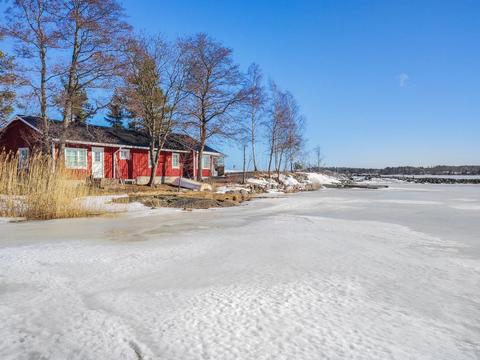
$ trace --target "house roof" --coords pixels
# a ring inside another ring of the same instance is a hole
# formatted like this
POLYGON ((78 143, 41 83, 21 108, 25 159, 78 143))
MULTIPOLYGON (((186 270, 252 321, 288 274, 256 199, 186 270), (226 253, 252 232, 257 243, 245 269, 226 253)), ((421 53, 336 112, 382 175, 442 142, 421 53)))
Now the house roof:
MULTIPOLYGON (((70 142, 83 142, 103 144, 108 144, 129 147, 140 147, 149 148, 149 143, 148 138, 143 132, 134 130, 95 125, 80 123, 74 123, 69 126, 66 139, 70 142)), ((163 149, 182 151, 189 151, 194 150, 198 151, 200 147, 200 143, 192 137, 185 134, 171 133, 167 138, 163 149)), ((18 115, 17 117, 41 132, 42 126, 41 118, 34 116, 18 115)), ((50 120, 50 124, 49 131, 52 137, 59 138, 63 130, 63 122, 56 120, 50 120)), ((205 144, 204 151, 206 152, 222 154, 220 152, 205 144)))

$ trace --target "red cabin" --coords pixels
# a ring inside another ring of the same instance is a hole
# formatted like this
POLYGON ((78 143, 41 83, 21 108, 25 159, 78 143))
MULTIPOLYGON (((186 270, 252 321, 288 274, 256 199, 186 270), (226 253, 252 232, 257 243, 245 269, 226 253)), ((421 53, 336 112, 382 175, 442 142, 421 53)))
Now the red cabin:
MULTIPOLYGON (((127 180, 140 184, 147 184, 151 173, 151 166, 149 152, 148 139, 143 133, 133 130, 77 123, 70 125, 67 136, 65 152, 65 165, 81 177, 89 176, 99 179, 112 179, 127 180)), ((160 155, 157 170, 157 182, 170 181, 179 177, 195 178, 198 170, 198 158, 199 142, 187 135, 173 133, 168 136, 163 149, 160 155)), ((29 155, 39 147, 42 133, 41 119, 37 117, 19 115, 0 130, 0 150, 18 153, 21 160, 27 160, 29 155)), ((203 165, 202 177, 206 178, 218 175, 219 166, 222 162, 224 155, 209 146, 205 146, 202 159, 203 165)), ((49 132, 52 139, 52 153, 58 154, 58 145, 63 123, 59 121, 50 120, 49 132)))

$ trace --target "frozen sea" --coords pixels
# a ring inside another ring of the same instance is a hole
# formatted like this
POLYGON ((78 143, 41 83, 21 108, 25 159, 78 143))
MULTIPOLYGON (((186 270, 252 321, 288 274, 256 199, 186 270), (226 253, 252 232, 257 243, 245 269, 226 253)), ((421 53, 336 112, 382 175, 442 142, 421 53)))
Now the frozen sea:
POLYGON ((254 201, 235 208, 187 212, 172 210, 139 211, 121 215, 98 218, 0 224, 0 359, 367 359, 480 359, 480 185, 442 185, 392 184, 391 188, 379 190, 323 190, 254 201))

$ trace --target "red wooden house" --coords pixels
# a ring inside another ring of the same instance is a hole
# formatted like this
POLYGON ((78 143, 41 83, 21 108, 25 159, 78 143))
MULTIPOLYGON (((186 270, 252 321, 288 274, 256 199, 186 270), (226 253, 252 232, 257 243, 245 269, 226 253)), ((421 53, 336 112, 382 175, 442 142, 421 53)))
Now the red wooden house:
MULTIPOLYGON (((148 139, 142 132, 132 130, 77 123, 70 126, 67 136, 65 154, 65 165, 81 177, 87 177, 126 180, 134 181, 139 184, 144 184, 148 182, 151 172, 148 139)), ((160 156, 157 169, 158 181, 167 181, 180 177, 195 178, 198 170, 198 157, 199 143, 188 135, 178 134, 173 133, 168 137, 160 156)), ((27 160, 29 155, 39 147, 42 133, 41 119, 37 117, 19 115, 0 130, 0 150, 18 153, 21 160, 27 160)), ((202 156, 203 167, 202 176, 206 178, 217 174, 218 166, 222 163, 223 154, 206 145, 202 156)), ((63 124, 59 121, 50 121, 49 132, 52 139, 52 153, 58 156, 58 143, 63 124)))

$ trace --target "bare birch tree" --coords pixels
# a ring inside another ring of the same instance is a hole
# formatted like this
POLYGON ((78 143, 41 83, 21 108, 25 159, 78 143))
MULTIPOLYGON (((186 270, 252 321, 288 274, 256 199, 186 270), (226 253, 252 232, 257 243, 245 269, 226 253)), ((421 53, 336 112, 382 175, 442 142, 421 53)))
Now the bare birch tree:
POLYGON ((63 131, 60 137, 60 155, 63 156, 63 152, 70 125, 74 116, 76 99, 78 94, 86 93, 88 97, 90 92, 96 95, 90 98, 90 112, 87 117, 94 114, 108 105, 110 97, 103 99, 98 96, 99 91, 113 90, 115 77, 119 75, 123 65, 119 60, 124 49, 126 36, 130 27, 124 20, 125 15, 123 9, 116 0, 59 0, 60 4, 57 14, 57 20, 62 29, 62 44, 67 54, 59 68, 61 68, 63 86, 59 90, 59 107, 62 113, 63 131))
POLYGON ((180 107, 187 95, 185 91, 186 71, 184 66, 182 49, 176 44, 169 44, 158 37, 153 38, 141 38, 131 41, 127 54, 127 63, 123 93, 127 103, 127 108, 134 118, 137 129, 143 131, 147 136, 149 140, 151 171, 149 185, 154 186, 160 155, 167 138, 178 123, 180 107))
POLYGON ((324 158, 324 156, 321 148, 319 145, 314 148, 313 147, 313 152, 317 169, 315 170, 320 171, 324 158))
POLYGON ((28 86, 27 99, 33 98, 37 100, 43 133, 42 140, 44 152, 48 152, 50 148, 48 109, 51 93, 51 84, 57 75, 53 70, 49 60, 49 53, 58 47, 60 32, 58 25, 53 15, 58 9, 58 2, 54 0, 15 0, 5 13, 5 23, 1 28, 2 32, 15 41, 17 58, 20 62, 17 74, 22 84, 28 86))
POLYGON ((282 124, 284 121, 284 98, 283 94, 275 83, 276 82, 270 82, 271 104, 271 108, 269 111, 269 115, 265 123, 266 129, 266 135, 269 149, 268 172, 269 178, 271 175, 272 165, 272 161, 273 161, 278 149, 278 145, 281 133, 282 124))
POLYGON ((252 63, 248 69, 247 74, 247 85, 249 89, 249 97, 246 103, 247 114, 249 121, 245 123, 248 134, 251 150, 254 171, 258 171, 256 152, 257 133, 262 121, 266 99, 265 89, 263 83, 263 74, 258 64, 252 63))
POLYGON ((271 83, 272 101, 272 106, 267 124, 267 134, 269 146, 269 159, 268 172, 271 177, 272 161, 279 176, 283 164, 287 166, 289 162, 292 163, 294 156, 299 153, 303 145, 303 138, 302 134, 304 119, 300 114, 298 105, 295 99, 291 93, 280 90, 275 83, 271 83))
POLYGON ((198 131, 199 143, 197 181, 202 179, 203 162, 202 160, 206 141, 213 137, 230 137, 234 135, 241 106, 247 98, 248 92, 244 83, 244 77, 241 73, 237 64, 233 61, 232 50, 211 38, 205 34, 201 33, 189 38, 182 40, 182 47, 185 52, 185 60, 188 71, 187 92, 189 96, 185 111, 187 127, 198 131))

